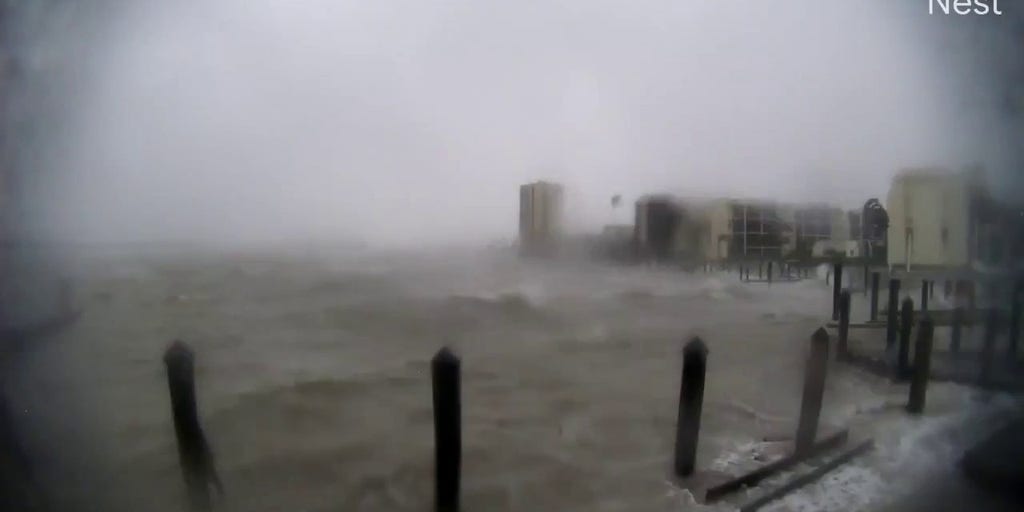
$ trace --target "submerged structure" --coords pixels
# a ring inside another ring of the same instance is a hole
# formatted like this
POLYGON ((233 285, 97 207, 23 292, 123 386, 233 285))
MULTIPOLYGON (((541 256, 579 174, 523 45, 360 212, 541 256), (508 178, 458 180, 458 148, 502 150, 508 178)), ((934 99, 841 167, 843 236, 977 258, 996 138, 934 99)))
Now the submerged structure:
POLYGON ((653 255, 659 258, 674 257, 683 260, 717 262, 730 260, 805 259, 818 256, 836 246, 843 252, 850 237, 849 221, 842 210, 826 204, 794 204, 755 199, 696 199, 682 200, 659 196, 650 196, 637 203, 637 242, 641 255, 653 255))
POLYGON ((529 256, 550 256, 557 253, 563 233, 563 202, 564 190, 561 184, 544 181, 521 185, 520 191, 519 246, 521 254, 529 256))
POLYGON ((700 239, 702 231, 700 221, 701 215, 699 210, 674 197, 666 195, 650 195, 639 198, 635 206, 635 217, 633 238, 637 254, 641 259, 659 261, 696 259, 700 250, 700 239))
POLYGON ((995 202, 985 187, 983 172, 979 169, 970 169, 960 172, 939 168, 906 169, 895 176, 887 198, 887 208, 889 216, 887 259, 890 266, 904 267, 907 271, 937 268, 994 267, 1009 265, 1018 237, 1006 235, 1019 232, 1015 228, 1019 223, 1012 210, 995 202))

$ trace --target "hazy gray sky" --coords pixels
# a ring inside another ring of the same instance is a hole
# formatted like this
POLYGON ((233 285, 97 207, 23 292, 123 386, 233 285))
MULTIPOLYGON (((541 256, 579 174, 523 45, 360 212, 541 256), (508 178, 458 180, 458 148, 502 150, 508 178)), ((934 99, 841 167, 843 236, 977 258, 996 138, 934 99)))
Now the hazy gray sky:
POLYGON ((1001 119, 997 69, 1012 60, 998 34, 981 36, 969 26, 1008 24, 1010 19, 929 19, 926 1, 747 1, 673 0, 471 1, 220 0, 197 2, 132 2, 102 13, 79 12, 81 18, 47 34, 41 46, 73 56, 61 127, 46 158, 39 217, 51 232, 88 239, 199 239, 225 241, 355 237, 390 245, 514 236, 519 183, 541 178, 563 181, 568 189, 568 215, 574 228, 595 228, 610 219, 609 196, 621 192, 629 202, 645 192, 831 200, 848 208, 885 195, 893 172, 900 167, 981 162, 1002 173, 1020 158, 1020 116, 1001 119))

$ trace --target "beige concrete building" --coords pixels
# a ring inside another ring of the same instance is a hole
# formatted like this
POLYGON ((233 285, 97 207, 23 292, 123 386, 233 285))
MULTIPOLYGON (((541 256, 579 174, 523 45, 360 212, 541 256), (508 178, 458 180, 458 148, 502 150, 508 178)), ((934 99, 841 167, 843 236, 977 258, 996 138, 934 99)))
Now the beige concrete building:
POLYGON ((557 252, 563 233, 563 203, 564 191, 562 185, 555 183, 542 181, 521 185, 520 191, 519 245, 521 253, 529 255, 551 255, 557 252))
POLYGON ((692 217, 699 218, 700 228, 697 237, 700 257, 706 261, 720 261, 728 259, 758 259, 798 257, 811 257, 815 243, 825 241, 825 245, 838 247, 837 252, 846 252, 846 244, 851 235, 849 216, 842 210, 827 204, 809 203, 799 204, 753 199, 722 199, 686 201, 694 213, 692 217))
POLYGON ((747 260, 821 256, 812 252, 816 243, 829 251, 846 254, 851 234, 849 215, 841 209, 822 203, 791 204, 767 200, 718 198, 714 199, 693 198, 681 199, 665 195, 649 195, 637 200, 634 230, 634 242, 641 257, 647 259, 675 259, 687 261, 718 261, 743 259, 747 260))
POLYGON ((888 232, 888 262, 890 266, 900 266, 909 271, 915 267, 962 267, 978 263, 998 264, 1003 257, 995 222, 998 215, 984 187, 983 174, 978 169, 956 173, 940 168, 905 169, 894 178, 887 198, 886 207, 890 221, 888 232))

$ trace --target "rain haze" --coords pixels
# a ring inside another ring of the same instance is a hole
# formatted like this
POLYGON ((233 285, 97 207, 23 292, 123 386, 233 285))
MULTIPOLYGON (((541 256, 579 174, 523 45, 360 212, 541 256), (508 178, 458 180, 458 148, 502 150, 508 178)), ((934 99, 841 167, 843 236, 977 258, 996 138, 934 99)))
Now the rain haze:
MULTIPOLYGON (((1020 74, 1020 64, 997 30, 976 30, 979 19, 929 17, 924 2, 592 2, 351 2, 311 1, 126 2, 101 8, 81 5, 48 22, 37 41, 40 64, 69 64, 49 71, 67 97, 53 115, 60 127, 44 162, 33 206, 41 231, 59 238, 108 241, 193 240, 224 242, 344 239, 392 246, 509 239, 514 237, 518 184, 539 178, 563 182, 567 188, 567 222, 575 229, 595 229, 612 219, 608 198, 664 191, 685 195, 829 200, 850 208, 884 194, 895 170, 908 166, 981 164, 1000 174, 1019 161, 1019 111, 1015 131, 1006 129, 1003 67, 1020 74)), ((1011 28, 1010 17, 983 23, 1011 28)))
POLYGON ((1024 510, 999 490, 1001 471, 1019 467, 1024 451, 1024 357, 1019 349, 1024 292, 1024 5, 1006 0, 972 0, 990 14, 937 13, 938 0, 411 1, 273 0, 141 1, 0 0, 0 509, 26 511, 422 512, 605 511, 635 512, 1024 510))

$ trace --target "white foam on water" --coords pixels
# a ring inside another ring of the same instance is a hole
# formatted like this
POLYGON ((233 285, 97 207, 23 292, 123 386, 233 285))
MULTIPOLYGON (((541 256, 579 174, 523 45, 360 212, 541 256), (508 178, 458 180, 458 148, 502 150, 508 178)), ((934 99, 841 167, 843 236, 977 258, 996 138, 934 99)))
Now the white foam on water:
MULTIPOLYGON (((870 435, 876 443, 873 451, 835 469, 820 479, 770 504, 764 510, 787 511, 825 511, 868 510, 902 498, 904 493, 913 492, 929 478, 955 465, 963 452, 993 428, 997 428, 1010 412, 1019 407, 1018 400, 1006 394, 987 396, 966 387, 952 384, 933 384, 929 397, 929 414, 917 418, 905 413, 906 386, 895 386, 887 391, 864 389, 860 399, 829 415, 830 423, 850 426, 852 439, 846 448, 870 435)), ((710 463, 709 469, 735 475, 754 469, 777 457, 778 447, 769 442, 739 439, 710 463)), ((737 501, 747 502, 821 463, 817 461, 790 472, 774 477, 758 488, 750 490, 737 501)))
POLYGON ((754 454, 769 443, 763 442, 748 441, 736 443, 734 448, 721 454, 710 463, 710 469, 713 471, 718 471, 730 474, 739 474, 750 469, 754 454))
POLYGON ((808 487, 806 491, 798 492, 786 496, 766 506, 763 511, 839 511, 862 510, 877 504, 885 493, 886 484, 879 474, 872 469, 856 463, 851 463, 838 468, 821 479, 817 485, 808 487))
POLYGON ((702 282, 699 288, 700 294, 714 300, 726 300, 734 298, 729 292, 728 287, 721 279, 714 277, 709 277, 702 282))
POLYGON ((890 409, 885 418, 873 424, 875 447, 873 452, 834 470, 820 480, 774 503, 767 510, 831 511, 836 510, 865 510, 903 497, 904 493, 915 491, 929 476, 933 476, 955 464, 964 451, 989 430, 999 425, 999 418, 1015 406, 1015 400, 1003 394, 985 403, 975 400, 967 389, 952 389, 951 400, 961 399, 965 403, 942 414, 919 417, 907 416, 902 409, 890 409))

